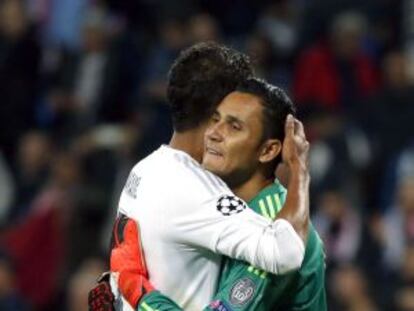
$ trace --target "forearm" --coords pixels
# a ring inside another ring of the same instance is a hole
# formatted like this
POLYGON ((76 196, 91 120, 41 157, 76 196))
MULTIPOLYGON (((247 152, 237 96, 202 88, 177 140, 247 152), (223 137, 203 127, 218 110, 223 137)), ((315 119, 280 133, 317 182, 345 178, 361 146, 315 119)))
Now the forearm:
POLYGON ((274 274, 283 274, 299 268, 303 259, 304 247, 304 243, 291 224, 286 219, 278 219, 274 222, 262 217, 251 210, 247 210, 240 214, 247 213, 242 217, 240 216, 237 223, 233 226, 225 228, 220 233, 214 250, 218 253, 239 260, 245 261, 258 268, 274 274), (251 216, 251 221, 246 221, 246 216, 251 216))
POLYGON ((301 238, 305 245, 306 244, 309 224, 309 192, 310 176, 307 168, 298 164, 291 169, 290 177, 289 179, 286 200, 283 208, 279 213, 277 218, 281 218, 286 220, 290 223, 301 238))

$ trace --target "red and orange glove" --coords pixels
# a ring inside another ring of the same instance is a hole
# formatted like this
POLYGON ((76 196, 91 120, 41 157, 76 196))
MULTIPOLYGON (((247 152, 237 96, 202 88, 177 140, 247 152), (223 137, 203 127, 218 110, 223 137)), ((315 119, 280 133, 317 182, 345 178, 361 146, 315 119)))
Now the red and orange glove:
POLYGON ((112 248, 110 260, 110 271, 118 273, 118 286, 121 293, 135 310, 142 296, 154 290, 148 279, 148 273, 142 248, 139 229, 137 222, 121 214, 117 219, 113 229, 112 244, 112 248))

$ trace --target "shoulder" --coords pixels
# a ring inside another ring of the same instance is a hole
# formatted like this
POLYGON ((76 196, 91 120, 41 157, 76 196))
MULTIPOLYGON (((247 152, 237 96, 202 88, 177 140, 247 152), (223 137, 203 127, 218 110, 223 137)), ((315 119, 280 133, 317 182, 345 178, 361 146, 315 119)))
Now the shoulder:
POLYGON ((132 191, 135 186, 140 184, 141 189, 147 193, 156 191, 158 194, 159 198, 154 198, 158 201, 163 200, 173 200, 182 204, 188 202, 194 204, 199 204, 225 194, 233 194, 227 186, 219 177, 207 171, 197 162, 188 155, 183 152, 166 147, 161 147, 152 154, 135 165, 131 171, 124 190, 128 190, 132 187, 132 191))
POLYGON ((197 162, 185 154, 174 154, 174 165, 170 168, 172 173, 170 176, 176 182, 187 187, 186 191, 199 191, 205 196, 209 197, 231 192, 227 185, 217 176, 206 170, 197 162))

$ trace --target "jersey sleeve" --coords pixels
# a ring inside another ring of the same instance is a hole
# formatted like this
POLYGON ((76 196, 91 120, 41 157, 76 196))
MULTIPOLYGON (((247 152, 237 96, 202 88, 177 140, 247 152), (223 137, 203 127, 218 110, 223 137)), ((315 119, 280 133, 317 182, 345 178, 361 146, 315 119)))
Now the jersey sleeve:
POLYGON ((304 243, 287 220, 279 219, 274 222, 252 211, 243 200, 235 196, 219 178, 199 167, 190 166, 183 169, 175 168, 169 168, 170 172, 161 180, 142 177, 135 169, 130 175, 121 196, 119 210, 134 219, 140 219, 139 211, 144 208, 147 212, 152 214, 151 221, 159 227, 159 233, 163 238, 177 244, 190 247, 207 249, 217 254, 248 262, 254 266, 274 274, 283 274, 299 268, 302 262, 304 254, 304 243))
POLYGON ((246 261, 254 266, 274 274, 283 274, 299 268, 303 259, 304 246, 302 241, 293 228, 287 221, 281 219, 273 222, 257 214, 247 207, 246 203, 228 191, 207 198, 202 202, 189 202, 185 204, 188 208, 177 215, 171 215, 172 237, 177 241, 184 244, 208 249, 216 253, 240 260, 246 261))

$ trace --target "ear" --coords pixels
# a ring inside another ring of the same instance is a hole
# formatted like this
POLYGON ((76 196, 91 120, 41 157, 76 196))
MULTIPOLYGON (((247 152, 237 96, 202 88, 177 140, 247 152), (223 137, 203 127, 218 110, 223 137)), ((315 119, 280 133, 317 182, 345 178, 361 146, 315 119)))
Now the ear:
POLYGON ((280 140, 276 139, 268 139, 262 144, 259 156, 259 162, 264 163, 262 164, 268 163, 274 160, 280 153, 282 149, 282 143, 280 140))

